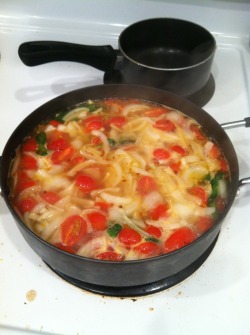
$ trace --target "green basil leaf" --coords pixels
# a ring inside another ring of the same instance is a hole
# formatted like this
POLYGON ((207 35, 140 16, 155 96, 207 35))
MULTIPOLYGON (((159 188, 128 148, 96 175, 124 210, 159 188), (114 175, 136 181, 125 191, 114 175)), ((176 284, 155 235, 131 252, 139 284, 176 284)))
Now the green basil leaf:
POLYGON ((45 132, 40 132, 42 133, 38 133, 35 137, 36 141, 38 145, 45 145, 47 141, 46 135, 45 132))
POLYGON ((131 139, 126 139, 122 140, 118 143, 121 145, 130 144, 135 143, 135 140, 131 139))
POLYGON ((146 237, 145 239, 146 241, 158 243, 160 241, 156 238, 152 237, 146 237))
POLYGON ((48 150, 46 149, 47 148, 41 145, 39 145, 37 150, 36 151, 37 154, 42 156, 46 156, 48 154, 48 150))
POLYGON ((115 147, 117 144, 118 143, 114 140, 110 138, 108 138, 108 141, 111 146, 111 147, 115 147))
POLYGON ((225 174, 222 172, 217 172, 215 176, 211 181, 211 183, 212 191, 210 196, 208 200, 208 205, 210 206, 214 206, 214 202, 215 200, 218 196, 219 180, 221 180, 223 179, 225 174))
POLYGON ((114 224, 114 225, 107 229, 107 233, 108 233, 110 237, 116 237, 122 229, 122 226, 119 224, 114 224))
POLYGON ((63 111, 57 114, 54 119, 59 122, 62 123, 64 123, 64 119, 65 115, 69 113, 69 111, 67 110, 65 111, 63 111))

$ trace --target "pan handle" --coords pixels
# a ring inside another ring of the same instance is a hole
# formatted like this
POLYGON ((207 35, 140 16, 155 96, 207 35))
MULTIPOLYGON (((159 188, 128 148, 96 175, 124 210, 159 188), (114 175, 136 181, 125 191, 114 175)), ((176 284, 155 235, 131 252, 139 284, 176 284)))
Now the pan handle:
POLYGON ((240 180, 239 181, 239 187, 241 187, 247 184, 250 184, 250 177, 246 177, 248 178, 244 178, 240 180))
POLYGON ((113 49, 110 45, 97 46, 93 46, 81 45, 72 43, 51 41, 34 41, 32 42, 26 42, 20 45, 18 51, 19 56, 23 63, 28 66, 34 66, 51 62, 56 61, 72 61, 81 63, 89 65, 98 69, 102 71, 111 71, 114 67, 116 61, 117 55, 117 51, 113 49))
POLYGON ((246 127, 250 127, 250 117, 246 117, 244 120, 229 122, 221 124, 221 127, 224 129, 229 129, 243 126, 246 127))

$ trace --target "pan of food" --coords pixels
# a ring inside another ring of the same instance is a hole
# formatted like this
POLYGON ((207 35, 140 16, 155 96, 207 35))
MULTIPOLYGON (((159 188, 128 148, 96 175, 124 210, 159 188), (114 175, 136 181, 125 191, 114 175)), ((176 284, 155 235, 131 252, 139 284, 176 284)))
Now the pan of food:
MULTIPOLYGON (((206 112, 189 101, 166 91, 148 87, 118 84, 87 87, 61 95, 39 107, 20 123, 7 142, 1 157, 1 189, 2 195, 24 238, 34 251, 54 270, 78 281, 106 287, 129 288, 156 282, 168 277, 174 276, 201 257, 211 246, 219 234, 223 221, 231 208, 240 185, 249 182, 249 178, 239 181, 239 167, 234 147, 222 126, 206 112)), ((245 119, 244 125, 249 127, 249 119, 245 119)))
POLYGON ((104 83, 111 83, 138 84, 160 88, 187 97, 191 97, 205 87, 209 80, 211 73, 211 69, 216 47, 216 43, 214 38, 211 33, 204 28, 192 22, 173 18, 153 18, 134 23, 123 30, 119 37, 119 50, 115 50, 112 46, 108 45, 102 46, 96 46, 80 45, 71 43, 50 41, 36 41, 23 43, 19 48, 19 55, 24 64, 32 66, 54 61, 74 61, 87 64, 105 72, 104 77, 104 83))

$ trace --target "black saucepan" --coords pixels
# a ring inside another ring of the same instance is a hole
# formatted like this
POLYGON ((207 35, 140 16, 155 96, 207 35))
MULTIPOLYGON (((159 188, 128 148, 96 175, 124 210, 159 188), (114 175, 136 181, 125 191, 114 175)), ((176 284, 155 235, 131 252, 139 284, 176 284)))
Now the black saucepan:
POLYGON ((134 85, 123 85, 104 85, 88 87, 64 94, 44 104, 23 120, 10 137, 3 151, 1 167, 1 182, 2 194, 9 209, 16 221, 17 225, 25 239, 34 251, 51 267, 57 271, 77 280, 96 285, 111 287, 131 287, 155 282, 178 273, 198 259, 214 242, 220 230, 223 221, 234 201, 239 185, 239 172, 237 156, 230 140, 223 128, 206 112, 189 101, 162 90, 134 85), (148 259, 122 262, 101 261, 82 257, 65 252, 40 239, 24 225, 13 209, 9 200, 8 173, 16 149, 20 144, 25 136, 32 131, 37 124, 51 117, 58 112, 88 99, 111 98, 111 97, 144 99, 150 101, 170 106, 179 110, 198 121, 208 133, 212 137, 219 143, 229 164, 231 180, 228 191, 229 197, 227 206, 224 212, 211 229, 192 243, 174 252, 148 259))
POLYGON ((27 42, 22 44, 19 48, 19 55, 24 64, 31 66, 42 64, 53 61, 74 61, 84 63, 92 66, 105 72, 104 79, 104 83, 116 83, 137 84, 159 88, 187 97, 191 96, 202 89, 209 80, 213 58, 216 48, 216 43, 211 33, 202 27, 192 22, 171 18, 154 18, 134 23, 129 26, 120 34, 119 41, 119 51, 113 49, 110 45, 102 46, 90 46, 61 42, 47 41, 27 42))

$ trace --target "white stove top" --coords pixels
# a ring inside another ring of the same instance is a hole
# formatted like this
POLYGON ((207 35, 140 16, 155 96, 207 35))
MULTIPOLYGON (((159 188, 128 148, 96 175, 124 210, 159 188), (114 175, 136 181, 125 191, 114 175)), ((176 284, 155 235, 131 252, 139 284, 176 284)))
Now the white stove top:
MULTIPOLYGON (((244 186, 224 222, 219 238, 211 254, 204 264, 190 277, 176 286, 156 294, 134 299, 130 298, 113 298, 92 294, 75 287, 64 281, 55 274, 43 263, 23 239, 3 200, 0 198, 0 334, 60 334, 65 335, 130 334, 145 335, 153 333, 159 335, 237 334, 249 335, 250 331, 250 280, 249 243, 250 229, 249 220, 250 200, 250 188, 244 186)), ((19 123, 38 106, 58 95, 78 88, 102 83, 103 73, 86 65, 66 62, 57 62, 30 68, 22 64, 18 57, 17 50, 22 42, 34 40, 56 40, 95 45, 110 44, 117 48, 117 39, 121 30, 128 24, 149 17, 173 17, 186 19, 202 25, 213 33, 218 45, 212 70, 216 85, 215 94, 204 109, 220 123, 242 119, 250 115, 250 49, 249 44, 250 22, 250 4, 246 2, 204 1, 140 1, 86 0, 65 1, 0 0, 0 150, 1 153, 8 138, 19 123)), ((240 178, 250 177, 250 130, 245 128, 227 130, 236 149, 240 167, 240 178)))

